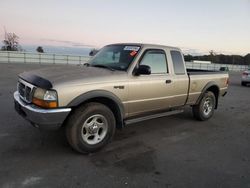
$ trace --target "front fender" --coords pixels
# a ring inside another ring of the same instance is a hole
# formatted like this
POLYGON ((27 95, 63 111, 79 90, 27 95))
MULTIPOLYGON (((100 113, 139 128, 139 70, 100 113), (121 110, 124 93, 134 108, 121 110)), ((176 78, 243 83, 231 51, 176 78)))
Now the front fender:
POLYGON ((119 117, 115 117, 118 123, 118 127, 121 128, 123 127, 123 121, 125 114, 125 110, 124 106, 122 102, 116 95, 111 92, 103 90, 93 90, 95 91, 90 91, 85 93, 78 96, 70 102, 67 106, 68 107, 76 107, 88 101, 95 101, 95 100, 104 98, 109 100, 109 105, 115 105, 113 109, 117 112, 113 114, 116 116, 118 116, 119 117))

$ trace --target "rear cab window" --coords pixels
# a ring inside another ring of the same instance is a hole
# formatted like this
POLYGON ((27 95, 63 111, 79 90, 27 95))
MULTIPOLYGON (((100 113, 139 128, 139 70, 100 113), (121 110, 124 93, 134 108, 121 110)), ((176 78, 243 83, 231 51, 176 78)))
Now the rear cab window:
POLYGON ((177 75, 182 75, 186 74, 186 72, 184 64, 183 57, 181 53, 182 52, 180 52, 176 50, 171 50, 170 52, 173 64, 174 72, 177 75))

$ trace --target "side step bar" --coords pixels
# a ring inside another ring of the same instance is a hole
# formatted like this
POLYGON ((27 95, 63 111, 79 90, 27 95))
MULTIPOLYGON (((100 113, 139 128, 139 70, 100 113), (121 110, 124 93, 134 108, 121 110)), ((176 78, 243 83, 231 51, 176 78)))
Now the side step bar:
POLYGON ((178 114, 183 112, 185 110, 181 109, 178 109, 180 110, 175 110, 161 113, 150 115, 142 117, 131 119, 125 120, 124 124, 125 122, 125 126, 126 125, 137 123, 142 121, 151 120, 149 119, 154 119, 167 116, 178 114))

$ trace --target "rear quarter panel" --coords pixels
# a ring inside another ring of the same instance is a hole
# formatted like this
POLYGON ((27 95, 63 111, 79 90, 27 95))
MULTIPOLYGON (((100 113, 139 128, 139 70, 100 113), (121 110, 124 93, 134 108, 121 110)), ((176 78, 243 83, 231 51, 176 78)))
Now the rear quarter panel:
POLYGON ((199 97, 202 93, 203 90, 209 82, 213 82, 219 87, 220 91, 220 95, 224 94, 226 91, 228 86, 227 84, 228 74, 219 73, 217 74, 204 74, 194 75, 190 75, 190 86, 189 97, 187 103, 188 104, 190 105, 195 104, 199 97))

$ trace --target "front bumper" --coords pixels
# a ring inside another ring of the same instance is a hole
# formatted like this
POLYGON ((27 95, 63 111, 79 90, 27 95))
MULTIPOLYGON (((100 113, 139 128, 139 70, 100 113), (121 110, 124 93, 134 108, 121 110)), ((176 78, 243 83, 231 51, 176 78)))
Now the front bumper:
POLYGON ((19 96, 18 92, 17 91, 14 93, 14 97, 15 109, 18 113, 20 115, 28 121, 33 125, 38 128, 49 130, 54 130, 59 129, 70 112, 72 108, 68 108, 48 109, 43 109, 36 106, 32 104, 28 104, 22 101, 19 96))

